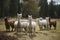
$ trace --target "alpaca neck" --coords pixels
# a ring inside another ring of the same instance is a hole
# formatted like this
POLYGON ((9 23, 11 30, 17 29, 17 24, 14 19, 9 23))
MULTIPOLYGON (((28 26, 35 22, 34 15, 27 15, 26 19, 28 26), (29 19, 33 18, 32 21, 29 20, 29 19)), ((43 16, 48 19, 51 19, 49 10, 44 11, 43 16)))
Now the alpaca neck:
POLYGON ((30 18, 29 20, 29 27, 31 27, 31 24, 32 20, 30 18))

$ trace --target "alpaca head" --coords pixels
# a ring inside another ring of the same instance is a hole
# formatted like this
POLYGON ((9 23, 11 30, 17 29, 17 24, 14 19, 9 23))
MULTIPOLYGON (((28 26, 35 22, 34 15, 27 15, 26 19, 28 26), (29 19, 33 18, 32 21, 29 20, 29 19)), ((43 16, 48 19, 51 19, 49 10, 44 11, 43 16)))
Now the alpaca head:
POLYGON ((7 21, 7 17, 5 17, 4 20, 7 21))
POLYGON ((32 19, 32 15, 28 15, 28 19, 32 20, 30 19, 32 19))
POLYGON ((50 22, 50 17, 46 17, 46 20, 50 22))
POLYGON ((44 18, 41 17, 38 19, 42 20, 44 18))
POLYGON ((22 14, 17 14, 17 18, 19 18, 19 20, 22 16, 22 14))

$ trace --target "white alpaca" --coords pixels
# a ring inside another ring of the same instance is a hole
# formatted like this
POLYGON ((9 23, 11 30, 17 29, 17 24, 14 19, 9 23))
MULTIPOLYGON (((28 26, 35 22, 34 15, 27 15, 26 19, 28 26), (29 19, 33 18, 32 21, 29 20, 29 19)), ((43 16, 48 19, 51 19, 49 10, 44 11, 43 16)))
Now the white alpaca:
POLYGON ((18 27, 25 28, 26 28, 27 33, 29 29, 30 32, 29 28, 30 26, 30 21, 31 23, 31 26, 35 33, 36 22, 32 21, 31 22, 30 20, 31 19, 33 18, 30 16, 28 16, 28 18, 29 20, 23 20, 23 22, 21 19, 22 15, 20 14, 18 14, 17 18, 18 16, 18 18, 17 22, 16 20, 14 24, 16 32, 18 31, 18 27), (19 22, 19 27, 18 25, 19 22))
MULTIPOLYGON (((20 24, 21 28, 27 28, 27 32, 29 29, 28 30, 29 26, 29 21, 27 21, 23 20, 25 21, 20 21, 20 24)), ((32 28, 35 32, 35 30, 36 24, 37 23, 33 21, 31 22, 32 28)), ((18 21, 15 21, 14 26, 15 26, 15 30, 17 30, 18 21)))
POLYGON ((46 19, 40 18, 39 21, 39 26, 41 30, 43 27, 44 26, 47 30, 48 28, 49 22, 47 17, 46 19))

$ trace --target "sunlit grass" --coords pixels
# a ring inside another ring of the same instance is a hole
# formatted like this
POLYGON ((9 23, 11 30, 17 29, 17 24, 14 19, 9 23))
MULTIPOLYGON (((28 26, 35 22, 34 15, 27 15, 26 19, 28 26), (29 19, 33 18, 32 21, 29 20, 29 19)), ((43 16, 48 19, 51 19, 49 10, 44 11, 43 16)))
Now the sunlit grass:
POLYGON ((55 31, 60 32, 60 21, 57 21, 57 30, 55 31))
POLYGON ((5 31, 5 27, 4 22, 0 21, 0 31, 5 31))

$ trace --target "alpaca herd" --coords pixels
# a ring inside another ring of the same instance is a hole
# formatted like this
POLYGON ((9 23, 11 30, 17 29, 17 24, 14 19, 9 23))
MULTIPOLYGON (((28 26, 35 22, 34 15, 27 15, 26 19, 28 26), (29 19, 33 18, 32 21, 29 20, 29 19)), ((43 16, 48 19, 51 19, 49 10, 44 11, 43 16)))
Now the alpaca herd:
POLYGON ((41 16, 39 20, 39 25, 40 29, 43 29, 43 27, 48 30, 49 28, 50 30, 53 25, 54 29, 55 31, 56 29, 57 24, 56 20, 52 20, 52 19, 48 17, 47 16, 44 20, 41 16))
MULTIPOLYGON (((26 32, 33 32, 31 31, 35 32, 37 26, 37 22, 32 20, 32 18, 33 20, 32 15, 28 15, 28 20, 23 20, 21 19, 22 15, 23 14, 17 14, 17 20, 13 20, 9 21, 6 17, 5 20, 6 31, 10 31, 10 27, 11 27, 13 32, 15 30, 16 31, 20 30, 20 32, 23 28, 26 32), (13 29, 14 29, 14 30, 13 31, 13 29)), ((41 17, 39 18, 38 19, 38 23, 40 30, 42 30, 44 26, 44 29, 48 30, 49 28, 50 30, 53 25, 54 29, 56 29, 56 24, 57 24, 56 20, 51 20, 51 18, 47 17, 44 19, 41 17)))

